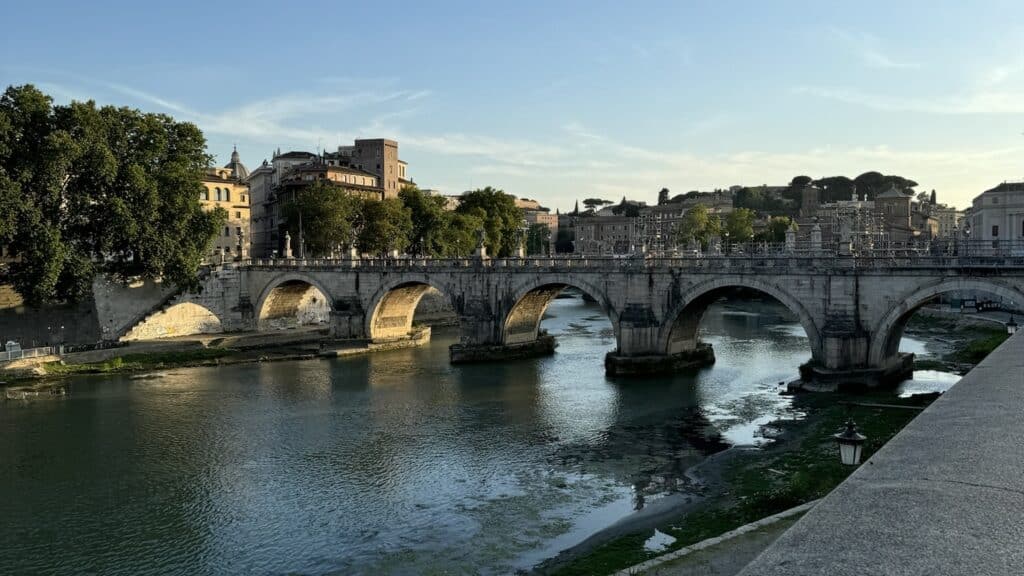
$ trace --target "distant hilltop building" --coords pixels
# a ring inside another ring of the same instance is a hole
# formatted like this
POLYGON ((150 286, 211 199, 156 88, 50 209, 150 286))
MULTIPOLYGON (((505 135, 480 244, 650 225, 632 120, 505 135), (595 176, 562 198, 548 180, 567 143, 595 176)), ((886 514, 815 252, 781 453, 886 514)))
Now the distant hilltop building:
POLYGON ((867 194, 852 193, 850 200, 820 203, 821 191, 817 186, 809 185, 802 189, 798 222, 800 239, 807 239, 815 225, 820 229, 823 243, 838 242, 846 229, 854 244, 879 246, 892 243, 899 244, 953 237, 963 212, 936 202, 936 192, 918 197, 893 185, 869 200, 867 194))
MULTIPOLYGON (((281 213, 281 205, 313 182, 322 181, 338 186, 350 194, 371 200, 396 198, 403 186, 414 183, 407 176, 407 164, 399 158, 397 141, 387 139, 356 139, 353 146, 339 146, 336 151, 317 153, 303 151, 275 152, 271 160, 252 171, 248 179, 252 197, 252 254, 259 258, 285 253, 284 233, 287 223, 281 213)), ((292 238, 293 250, 297 249, 297 239, 292 238)))
POLYGON ((229 259, 247 257, 250 250, 250 198, 249 187, 246 181, 249 176, 249 172, 240 159, 236 148, 231 155, 231 161, 222 168, 208 168, 202 179, 204 190, 200 198, 200 203, 204 210, 212 210, 220 206, 228 213, 228 219, 222 231, 220 229, 214 239, 212 249, 214 257, 220 256, 229 259))

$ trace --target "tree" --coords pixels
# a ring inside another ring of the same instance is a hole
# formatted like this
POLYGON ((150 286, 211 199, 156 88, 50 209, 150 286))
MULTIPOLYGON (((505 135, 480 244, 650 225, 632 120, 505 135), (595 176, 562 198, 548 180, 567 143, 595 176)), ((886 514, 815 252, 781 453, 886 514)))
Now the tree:
POLYGON ((465 257, 471 255, 477 247, 478 241, 477 231, 485 226, 482 219, 475 215, 466 214, 455 212, 447 212, 444 214, 442 231, 439 235, 438 256, 447 257, 465 257))
POLYGON ((728 234, 730 242, 739 243, 746 242, 753 238, 753 225, 755 214, 752 210, 744 208, 738 208, 727 214, 725 222, 725 230, 728 234))
POLYGON ((835 202, 841 200, 849 200, 854 192, 855 186, 853 180, 844 176, 834 176, 818 179, 812 183, 822 189, 822 193, 820 199, 823 203, 835 202))
POLYGON ((589 210, 593 211, 598 209, 603 206, 613 204, 613 202, 611 201, 598 198, 588 198, 583 201, 584 206, 589 210))
POLYGON ((667 188, 663 188, 659 191, 658 198, 658 206, 663 205, 668 203, 669 201, 670 190, 667 188))
POLYGON ((489 187, 463 194, 461 202, 456 211, 460 213, 475 216, 482 222, 485 230, 485 243, 491 255, 497 257, 507 257, 513 254, 517 247, 517 233, 523 222, 522 211, 516 207, 513 197, 500 190, 489 187))
POLYGON ((203 211, 198 201, 203 188, 201 177, 211 158, 205 153, 205 139, 197 127, 160 114, 147 114, 130 108, 99 107, 93 102, 74 102, 65 106, 53 106, 50 98, 32 86, 8 87, 0 99, 0 218, 0 240, 8 245, 14 258, 5 276, 30 305, 77 300, 89 294, 94 274, 101 271, 121 280, 159 278, 186 288, 197 284, 197 268, 227 216, 223 210, 203 211))
POLYGON ((445 206, 445 199, 440 196, 434 196, 424 193, 414 185, 410 185, 403 188, 398 195, 404 206, 409 209, 413 227, 411 233, 411 246, 409 252, 418 255, 440 256, 444 251, 446 240, 443 236, 447 227, 445 206))
POLYGON ((755 238, 756 239, 774 243, 780 243, 785 241, 786 233, 790 228, 797 230, 797 225, 790 217, 782 216, 776 216, 771 218, 764 232, 758 234, 755 238))
POLYGON ((550 226, 540 223, 536 223, 529 226, 526 239, 526 253, 529 255, 542 255, 548 253, 551 234, 550 226))
POLYGON ((710 214, 706 206, 702 204, 698 204, 685 213, 679 227, 675 232, 677 242, 685 244, 694 241, 699 242, 703 248, 707 248, 711 238, 721 234, 721 221, 717 215, 710 214))
POLYGON ((802 176, 797 176, 792 179, 790 185, 791 188, 799 189, 811 184, 813 179, 811 177, 804 175, 800 175, 802 176))
POLYGON ((410 210, 404 206, 400 199, 392 198, 379 201, 367 201, 363 203, 362 214, 362 226, 358 236, 357 243, 360 252, 385 256, 393 251, 405 249, 409 244, 413 226, 410 210))
POLYGON ((363 201, 352 195, 342 188, 327 181, 317 180, 312 184, 296 192, 294 197, 286 201, 282 206, 282 214, 286 220, 289 233, 294 242, 298 242, 301 236, 304 247, 304 257, 320 257, 327 256, 353 244, 356 238, 356 224, 361 217, 363 201))

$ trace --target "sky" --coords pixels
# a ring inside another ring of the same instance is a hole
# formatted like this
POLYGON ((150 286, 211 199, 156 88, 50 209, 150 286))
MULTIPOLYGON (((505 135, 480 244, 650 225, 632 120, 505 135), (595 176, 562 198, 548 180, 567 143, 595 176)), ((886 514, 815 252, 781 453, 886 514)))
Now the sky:
POLYGON ((1024 1, 997 1, 634 1, 404 2, 179 2, 7 2, 0 45, 0 87, 32 83, 62 103, 75 99, 135 107, 197 123, 219 165, 227 162, 234 144, 250 169, 271 158, 273 151, 332 149, 358 138, 394 138, 416 184, 452 195, 488 185, 565 210, 586 197, 654 201, 663 186, 675 193, 740 185, 785 185, 795 175, 852 177, 869 170, 904 176, 937 193, 939 201, 963 207, 986 188, 1024 176, 1024 1))

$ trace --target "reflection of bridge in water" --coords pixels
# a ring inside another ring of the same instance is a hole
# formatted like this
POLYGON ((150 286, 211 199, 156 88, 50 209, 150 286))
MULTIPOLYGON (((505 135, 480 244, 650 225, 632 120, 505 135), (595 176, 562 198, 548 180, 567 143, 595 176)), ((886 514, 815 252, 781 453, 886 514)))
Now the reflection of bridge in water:
MULTIPOLYGON (((976 251, 968 256, 962 248, 956 255, 903 252, 843 255, 825 252, 744 254, 690 258, 578 258, 351 260, 247 260, 214 268, 197 293, 182 293, 163 306, 188 304, 202 307, 227 331, 257 330, 276 319, 297 316, 304 305, 323 296, 332 336, 381 342, 409 339, 416 305, 431 287, 441 292, 459 318, 461 341, 450 349, 452 362, 496 360, 551 352, 554 340, 541 331, 540 323, 547 305, 566 287, 575 287, 595 299, 611 320, 617 347, 605 358, 608 372, 618 374, 666 371, 713 360, 712 350, 698 341, 698 326, 706 308, 726 292, 738 288, 761 292, 779 301, 795 315, 808 336, 812 356, 804 376, 874 381, 904 377, 909 371, 912 360, 897 351, 904 327, 915 310, 945 292, 983 292, 1016 307, 1024 306, 1024 255, 976 251)), ((153 315, 142 322, 159 322, 160 315, 153 315)))

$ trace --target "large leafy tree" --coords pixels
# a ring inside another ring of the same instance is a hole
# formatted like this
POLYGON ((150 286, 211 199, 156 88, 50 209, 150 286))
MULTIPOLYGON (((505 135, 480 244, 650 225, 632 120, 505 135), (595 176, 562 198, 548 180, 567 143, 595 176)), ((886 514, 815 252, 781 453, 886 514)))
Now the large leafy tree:
POLYGON ((477 217, 481 220, 486 233, 485 242, 490 254, 496 257, 507 257, 513 254, 517 246, 517 233, 522 224, 523 218, 522 212, 515 204, 514 198, 503 191, 489 187, 464 193, 456 212, 477 217))
POLYGON ((297 243, 301 235, 307 257, 316 257, 327 256, 353 244, 356 238, 356 227, 361 218, 363 201, 338 186, 323 180, 319 180, 297 192, 294 197, 286 201, 282 207, 282 212, 288 224, 288 231, 293 241, 297 243))
POLYGON ((441 256, 445 251, 445 246, 449 240, 446 236, 450 222, 445 209, 445 199, 440 196, 434 196, 426 193, 411 185, 405 187, 400 191, 398 196, 405 207, 409 210, 412 223, 412 230, 410 236, 411 243, 409 252, 418 255, 441 256))
POLYGON ((485 226, 483 219, 476 215, 456 212, 445 212, 442 231, 438 236, 440 242, 437 247, 438 251, 437 255, 444 257, 463 257, 471 255, 476 248, 478 243, 477 231, 485 226))
POLYGON ((706 206, 701 203, 686 211, 676 233, 676 241, 681 243, 697 242, 706 249, 712 237, 720 235, 722 231, 722 224, 718 214, 710 214, 706 206))
POLYGON ((727 214, 725 221, 725 232, 728 234, 730 242, 745 242, 753 238, 753 224, 755 216, 754 211, 744 208, 738 208, 727 214))
POLYGON ((357 242, 361 252, 384 256, 395 250, 404 250, 409 244, 413 227, 411 212, 399 199, 393 198, 380 201, 368 201, 363 204, 362 217, 363 221, 357 242))
POLYGON ((206 213, 199 205, 202 173, 209 162, 202 133, 193 124, 176 122, 170 116, 144 113, 131 109, 77 102, 55 107, 51 99, 31 85, 7 88, 0 100, 0 239, 8 245, 15 259, 3 273, 30 305, 76 300, 88 294, 93 276, 102 270, 117 278, 159 278, 188 287, 197 282, 197 268, 227 215, 221 210, 206 213))

